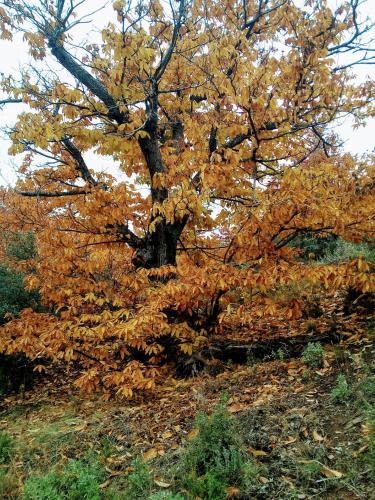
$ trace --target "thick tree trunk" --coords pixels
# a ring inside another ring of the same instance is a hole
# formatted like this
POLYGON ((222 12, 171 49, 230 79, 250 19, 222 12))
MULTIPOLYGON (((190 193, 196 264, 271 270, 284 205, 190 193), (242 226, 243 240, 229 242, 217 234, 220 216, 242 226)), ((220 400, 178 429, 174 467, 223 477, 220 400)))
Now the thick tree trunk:
POLYGON ((186 223, 187 219, 185 219, 171 224, 163 220, 158 224, 153 232, 144 238, 141 244, 134 254, 133 263, 137 268, 148 268, 146 269, 157 268, 166 265, 176 265, 176 257, 178 240, 183 229, 186 223))

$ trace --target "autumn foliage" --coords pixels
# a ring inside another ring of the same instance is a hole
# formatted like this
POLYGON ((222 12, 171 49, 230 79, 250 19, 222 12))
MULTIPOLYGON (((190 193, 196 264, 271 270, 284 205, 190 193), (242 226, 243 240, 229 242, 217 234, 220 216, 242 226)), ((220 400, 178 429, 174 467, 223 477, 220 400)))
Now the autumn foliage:
POLYGON ((1 103, 23 102, 26 107, 9 133, 12 143, 10 154, 23 154, 17 188, 2 191, 0 222, 4 231, 34 231, 39 255, 27 263, 27 286, 41 291, 45 313, 26 309, 0 329, 0 350, 10 353, 22 351, 32 358, 77 362, 81 372, 76 384, 87 391, 98 389, 130 397, 134 389, 151 389, 181 355, 190 355, 211 341, 210 337, 227 329, 248 328, 265 316, 300 317, 304 305, 299 299, 278 303, 272 292, 285 285, 304 282, 313 287, 337 290, 350 286, 366 293, 374 290, 374 275, 364 259, 330 266, 306 263, 291 243, 305 234, 323 237, 333 234, 356 243, 374 237, 374 165, 372 157, 360 159, 344 154, 330 125, 349 113, 360 126, 373 112, 374 87, 372 81, 356 84, 351 67, 369 60, 364 39, 370 28, 358 20, 358 2, 351 0, 332 10, 325 1, 308 0, 303 7, 291 0, 199 1, 159 2, 113 2, 114 18, 103 28, 100 39, 84 44, 75 38, 75 31, 87 17, 81 5, 62 0, 34 2, 2 0, 0 10, 1 35, 7 40, 20 31, 36 64, 17 78, 4 76, 1 87, 7 97, 1 103), (60 72, 42 70, 44 59, 52 57, 60 72), (110 158, 113 165, 111 174, 101 165, 110 158))

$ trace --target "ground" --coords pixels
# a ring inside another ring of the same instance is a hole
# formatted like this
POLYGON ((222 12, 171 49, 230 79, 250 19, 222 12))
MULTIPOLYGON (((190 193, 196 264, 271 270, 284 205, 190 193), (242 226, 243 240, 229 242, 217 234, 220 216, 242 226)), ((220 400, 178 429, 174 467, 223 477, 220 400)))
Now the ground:
POLYGON ((28 476, 42 474, 55 465, 63 467, 70 459, 78 459, 91 451, 104 467, 105 476, 100 485, 103 499, 114 485, 126 484, 126 478, 133 470, 132 459, 142 456, 149 466, 155 489, 174 489, 173 466, 182 450, 196 434, 194 419, 200 409, 209 414, 225 393, 229 412, 236 420, 247 452, 257 465, 256 485, 246 497, 235 488, 227 490, 229 497, 274 499, 316 498, 337 499, 374 498, 375 456, 370 453, 375 403, 375 355, 373 317, 363 318, 351 318, 340 324, 342 339, 337 343, 323 343, 322 366, 308 366, 309 359, 282 349, 268 353, 257 359, 251 354, 239 363, 230 359, 209 364, 203 372, 188 378, 169 378, 152 394, 138 396, 132 401, 102 400, 99 395, 86 396, 74 390, 63 372, 56 371, 53 378, 43 380, 30 391, 4 398, 0 407, 0 430, 13 437, 14 445, 12 459, 1 466, 7 481, 3 489, 4 498, 22 498, 23 485, 28 476))

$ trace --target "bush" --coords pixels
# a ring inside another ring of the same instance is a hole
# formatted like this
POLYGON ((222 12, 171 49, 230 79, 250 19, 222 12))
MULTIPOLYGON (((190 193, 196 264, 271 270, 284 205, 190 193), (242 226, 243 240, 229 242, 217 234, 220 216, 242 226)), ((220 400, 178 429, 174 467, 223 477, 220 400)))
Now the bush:
POLYGON ((143 460, 139 459, 135 459, 132 463, 134 470, 128 477, 128 483, 124 498, 132 499, 131 500, 139 498, 145 499, 150 497, 153 482, 151 476, 150 471, 147 465, 143 460))
POLYGON ((332 399, 336 402, 344 402, 349 398, 350 394, 349 386, 347 381, 344 375, 343 374, 339 374, 337 378, 337 382, 335 388, 332 390, 331 395, 332 399))
POLYGON ((235 486, 245 489, 256 476, 258 471, 243 449, 243 444, 238 432, 235 420, 230 416, 224 403, 220 403, 216 408, 211 416, 199 412, 196 421, 198 432, 197 436, 193 438, 183 455, 180 474, 184 478, 183 485, 193 497, 198 497, 217 500, 226 498, 226 487, 235 486))
POLYGON ((16 314, 24 308, 32 307, 36 307, 39 301, 39 295, 37 291, 26 291, 24 285, 24 275, 20 272, 12 270, 5 266, 0 265, 0 325, 6 322, 6 313, 16 314))
POLYGON ((12 457, 13 451, 13 447, 14 445, 12 437, 7 433, 3 432, 0 432, 0 464, 5 464, 9 463, 12 457))
POLYGON ((302 357, 304 362, 308 367, 313 368, 319 368, 323 366, 324 356, 324 350, 322 346, 319 342, 310 342, 306 347, 303 352, 302 357))
MULTIPOLYGON (((23 283, 24 275, 5 266, 0 265, 0 326, 7 321, 6 315, 9 313, 16 315, 24 308, 31 307, 35 309, 39 309, 39 295, 37 291, 26 291, 23 283)), ((21 385, 29 386, 33 377, 33 373, 31 364, 23 354, 12 355, 0 354, 0 395, 13 391, 18 391, 21 385)))
POLYGON ((361 243, 355 243, 343 240, 344 239, 339 238, 336 243, 334 247, 330 248, 324 255, 321 259, 321 263, 326 264, 335 264, 341 262, 349 261, 357 259, 361 256, 363 257, 365 261, 375 263, 375 246, 365 242, 361 243))
POLYGON ((104 476, 103 471, 99 464, 95 462, 86 463, 82 461, 70 461, 64 469, 60 471, 56 469, 51 471, 44 475, 40 476, 29 477, 26 481, 24 487, 23 496, 24 500, 100 500, 101 496, 101 492, 100 485, 104 476))

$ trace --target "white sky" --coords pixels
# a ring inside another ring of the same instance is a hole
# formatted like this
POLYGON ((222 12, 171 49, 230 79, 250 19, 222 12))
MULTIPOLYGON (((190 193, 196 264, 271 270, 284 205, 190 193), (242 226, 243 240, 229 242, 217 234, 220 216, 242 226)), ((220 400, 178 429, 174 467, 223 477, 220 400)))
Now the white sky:
MULTIPOLYGON (((374 151, 375 147, 375 117, 368 120, 366 126, 353 131, 351 120, 348 119, 335 130, 345 142, 344 147, 349 153, 358 154, 374 151)), ((12 42, 0 40, 0 59, 1 63, 0 72, 6 74, 17 74, 22 66, 26 65, 31 59, 27 52, 27 46, 22 41, 22 36, 16 36, 12 42)), ((0 130, 0 185, 14 184, 16 178, 14 166, 18 164, 19 158, 9 156, 7 152, 10 143, 0 130)), ((23 105, 12 104, 4 107, 0 112, 0 127, 10 126, 15 123, 18 114, 25 109, 23 105)), ((363 81, 368 75, 375 80, 375 65, 368 65, 364 66, 357 66, 355 72, 359 81, 363 81)), ((99 158, 93 155, 89 160, 98 167, 109 172, 113 172, 113 160, 109 158, 99 158)), ((375 0, 368 0, 362 14, 375 21, 375 0)), ((114 12, 110 7, 100 13, 99 17, 102 22, 107 20, 114 12)), ((94 25, 85 25, 79 28, 84 39, 85 31, 91 31, 94 25)), ((341 1, 331 0, 329 2, 333 7, 341 1)), ((92 7, 93 1, 88 2, 92 7)), ((94 1, 99 6, 98 0, 94 1)), ((297 4, 301 0, 296 0, 297 4)))

